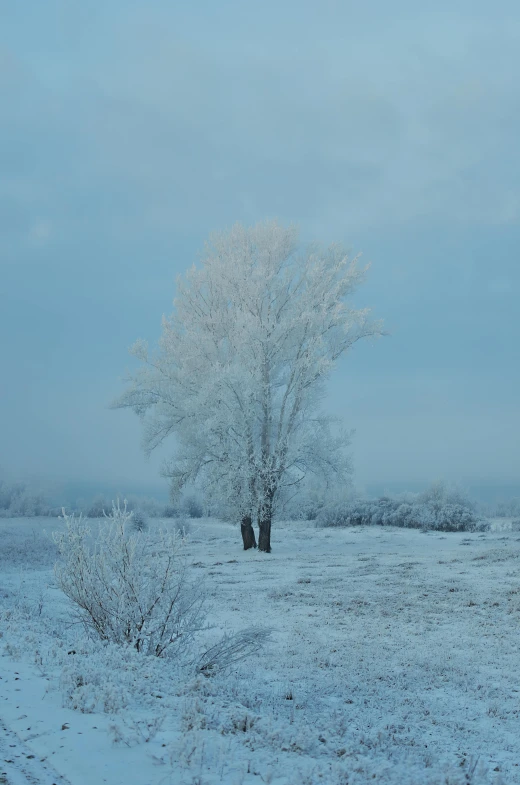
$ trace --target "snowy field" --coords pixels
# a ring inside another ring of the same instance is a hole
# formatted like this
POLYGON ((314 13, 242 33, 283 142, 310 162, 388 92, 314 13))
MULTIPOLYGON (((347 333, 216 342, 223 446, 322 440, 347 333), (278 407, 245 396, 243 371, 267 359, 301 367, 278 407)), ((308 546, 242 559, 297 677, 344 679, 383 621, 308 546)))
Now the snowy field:
POLYGON ((204 582, 211 607, 209 637, 255 625, 272 628, 272 636, 265 648, 229 671, 206 678, 174 663, 84 641, 79 628, 70 624, 67 603, 53 582, 55 547, 45 534, 62 525, 53 519, 0 520, 0 784, 97 785, 251 785, 261 783, 276 785, 358 785, 375 782, 402 785, 520 784, 520 535, 505 524, 488 533, 462 534, 379 528, 318 529, 301 522, 275 525, 272 555, 241 551, 239 531, 221 522, 194 520, 187 552, 192 575, 204 582))

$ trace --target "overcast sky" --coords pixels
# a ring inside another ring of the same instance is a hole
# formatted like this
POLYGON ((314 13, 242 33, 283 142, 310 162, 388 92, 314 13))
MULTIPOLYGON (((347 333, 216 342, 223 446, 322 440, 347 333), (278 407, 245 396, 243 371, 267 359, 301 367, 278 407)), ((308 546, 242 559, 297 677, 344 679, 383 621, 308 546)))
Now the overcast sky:
POLYGON ((373 263, 369 277, 355 299, 384 320, 391 337, 356 346, 331 379, 328 407, 357 432, 352 446, 358 484, 443 478, 463 482, 516 482, 520 473, 520 4, 512 2, 345 0, 155 1, 0 0, 0 326, 2 357, 0 376, 0 468, 15 475, 116 482, 126 486, 158 482, 159 455, 146 462, 140 449, 140 423, 130 412, 108 410, 109 403, 123 388, 128 346, 140 337, 157 341, 162 313, 170 313, 176 276, 193 263, 210 231, 272 217, 299 224, 304 240, 342 241, 373 263))

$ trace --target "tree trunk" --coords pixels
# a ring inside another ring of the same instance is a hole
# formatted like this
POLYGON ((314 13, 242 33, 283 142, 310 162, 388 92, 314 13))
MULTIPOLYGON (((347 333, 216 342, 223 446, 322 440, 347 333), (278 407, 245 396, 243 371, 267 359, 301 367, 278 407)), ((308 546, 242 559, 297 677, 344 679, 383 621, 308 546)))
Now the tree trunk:
POLYGON ((271 529, 271 515, 264 515, 259 524, 259 537, 258 546, 259 550, 267 553, 271 553, 271 545, 270 541, 271 529))
POLYGON ((244 550, 257 547, 257 545, 254 530, 252 524, 252 520, 250 516, 246 516, 242 519, 241 526, 241 531, 243 542, 244 550))

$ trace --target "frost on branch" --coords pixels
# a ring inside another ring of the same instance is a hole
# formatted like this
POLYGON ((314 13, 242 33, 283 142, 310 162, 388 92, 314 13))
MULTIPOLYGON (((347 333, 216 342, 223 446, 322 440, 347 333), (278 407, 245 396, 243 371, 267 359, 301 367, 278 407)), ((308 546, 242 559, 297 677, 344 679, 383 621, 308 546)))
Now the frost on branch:
POLYGON ((201 591, 188 581, 183 556, 183 537, 176 531, 155 530, 152 534, 131 530, 132 514, 117 503, 104 523, 98 525, 95 537, 83 516, 67 515, 63 509, 64 531, 53 534, 61 556, 55 568, 58 585, 71 601, 86 630, 104 641, 132 646, 139 652, 160 656, 187 644, 202 626, 204 619, 204 597, 201 591))

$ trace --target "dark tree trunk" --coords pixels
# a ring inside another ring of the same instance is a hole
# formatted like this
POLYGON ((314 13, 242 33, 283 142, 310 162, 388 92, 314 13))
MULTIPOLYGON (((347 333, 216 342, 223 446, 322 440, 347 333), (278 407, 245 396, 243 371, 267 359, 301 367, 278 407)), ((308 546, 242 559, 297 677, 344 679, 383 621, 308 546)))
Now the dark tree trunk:
POLYGON ((241 531, 243 542, 244 550, 257 547, 257 545, 254 530, 252 524, 252 520, 250 516, 246 516, 242 519, 241 526, 241 531))
POLYGON ((267 553, 271 553, 271 545, 270 541, 271 529, 271 515, 264 515, 259 524, 259 537, 258 546, 259 550, 267 553))

